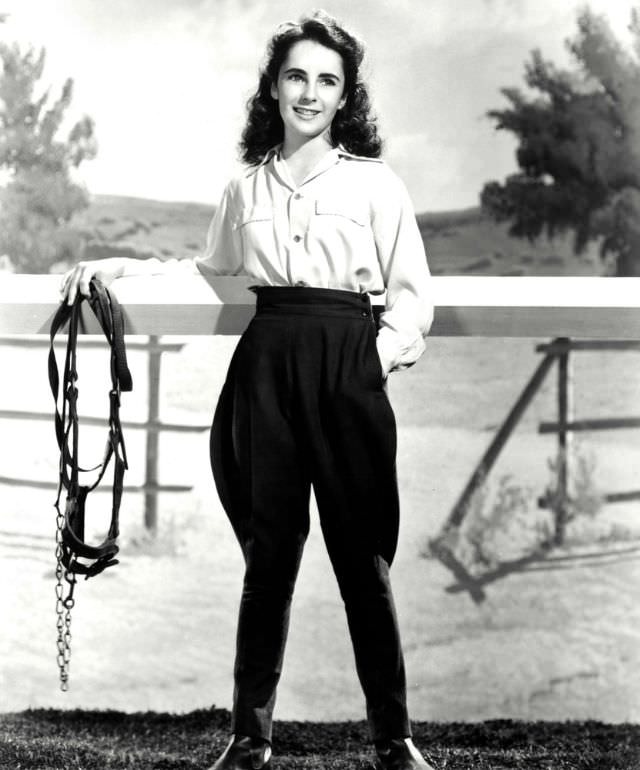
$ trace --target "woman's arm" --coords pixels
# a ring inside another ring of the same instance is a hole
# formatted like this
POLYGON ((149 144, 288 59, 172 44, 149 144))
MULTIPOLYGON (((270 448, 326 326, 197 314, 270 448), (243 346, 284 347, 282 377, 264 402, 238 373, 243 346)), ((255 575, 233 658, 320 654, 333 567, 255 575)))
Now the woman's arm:
POLYGON ((416 220, 414 209, 404 184, 388 167, 384 166, 382 184, 376 186, 373 199, 372 226, 380 265, 387 292, 385 310, 380 319, 380 328, 377 339, 377 347, 384 373, 406 368, 415 363, 425 349, 424 337, 428 334, 433 318, 432 282, 422 239, 416 220))
POLYGON ((239 209, 237 180, 233 179, 228 183, 208 229, 204 254, 195 258, 194 263, 203 275, 237 275, 243 271, 242 248, 239 231, 236 226, 239 209))
POLYGON ((242 268, 241 252, 237 234, 234 227, 235 217, 233 213, 233 184, 229 183, 225 189, 220 203, 209 226, 205 250, 202 256, 192 258, 161 260, 155 257, 141 259, 118 257, 79 262, 63 276, 60 288, 61 297, 66 297, 69 304, 73 304, 78 292, 89 297, 89 283, 93 277, 97 277, 103 284, 108 285, 117 278, 126 276, 163 275, 188 272, 193 274, 226 275, 239 273, 242 268))

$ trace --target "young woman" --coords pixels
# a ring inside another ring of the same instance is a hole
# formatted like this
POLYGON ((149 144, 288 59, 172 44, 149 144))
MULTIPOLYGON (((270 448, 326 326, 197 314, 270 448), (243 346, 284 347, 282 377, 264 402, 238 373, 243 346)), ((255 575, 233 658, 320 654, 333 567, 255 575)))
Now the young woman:
MULTIPOLYGON (((281 25, 271 40, 257 92, 251 100, 240 149, 249 169, 227 185, 209 230, 206 255, 193 261, 204 275, 248 273, 256 286, 256 313, 235 350, 215 414, 211 435, 211 460, 218 492, 242 549, 246 565, 237 632, 232 738, 212 770, 245 770, 270 767, 272 716, 285 647, 292 593, 309 525, 309 495, 313 484, 322 530, 344 603, 379 766, 389 770, 430 768, 413 744, 406 704, 405 670, 389 576, 398 535, 398 495, 395 470, 396 427, 384 382, 389 372, 411 366, 421 354, 432 317, 429 270, 412 206, 403 184, 380 158, 381 146, 360 72, 362 45, 331 17, 320 11, 298 22, 281 25), (376 325, 369 297, 386 291, 385 309, 376 325)), ((85 293, 94 274, 107 282, 120 275, 160 272, 177 268, 154 259, 80 263, 63 278, 63 291, 71 303, 78 290, 85 293)))

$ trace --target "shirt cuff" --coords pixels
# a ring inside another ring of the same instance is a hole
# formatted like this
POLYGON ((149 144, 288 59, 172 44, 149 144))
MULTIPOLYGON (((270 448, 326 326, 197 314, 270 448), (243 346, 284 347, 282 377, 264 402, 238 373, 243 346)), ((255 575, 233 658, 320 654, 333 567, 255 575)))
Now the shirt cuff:
POLYGON ((396 331, 388 327, 382 326, 376 338, 376 346, 385 379, 391 371, 406 369, 413 365, 425 350, 424 338, 420 335, 407 339, 396 331))
POLYGON ((388 375, 397 363, 397 345, 393 339, 393 336, 384 331, 388 331, 383 328, 379 332, 376 338, 376 346, 384 378, 386 379, 388 375))

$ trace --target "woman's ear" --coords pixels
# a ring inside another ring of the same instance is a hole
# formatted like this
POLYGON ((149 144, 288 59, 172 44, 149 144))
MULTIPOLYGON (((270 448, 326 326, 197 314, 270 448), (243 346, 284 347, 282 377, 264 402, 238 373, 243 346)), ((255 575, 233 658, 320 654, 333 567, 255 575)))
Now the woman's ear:
POLYGON ((271 84, 270 91, 271 97, 276 100, 278 99, 278 95, 277 84, 273 82, 271 84))
POLYGON ((347 100, 347 96, 345 95, 339 101, 337 109, 342 109, 345 105, 347 100))

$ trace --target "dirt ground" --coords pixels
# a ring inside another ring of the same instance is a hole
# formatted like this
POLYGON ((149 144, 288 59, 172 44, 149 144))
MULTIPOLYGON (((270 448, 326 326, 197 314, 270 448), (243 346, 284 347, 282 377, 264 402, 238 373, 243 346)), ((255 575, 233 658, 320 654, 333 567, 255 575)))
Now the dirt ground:
MULTIPOLYGON (((398 469, 402 503, 401 541, 392 574, 406 656, 412 717, 422 720, 541 719, 597 719, 610 722, 640 722, 640 521, 638 502, 605 506, 593 521, 585 519, 570 530, 571 545, 486 586, 487 601, 476 606, 440 563, 422 556, 427 540, 438 531, 496 428, 537 362, 532 340, 432 340, 423 360, 409 371, 392 375, 391 394, 399 425, 398 469)), ((181 711, 210 706, 230 707, 235 623, 242 569, 239 551, 215 495, 208 465, 207 434, 162 436, 160 473, 163 482, 194 484, 193 493, 164 495, 160 503, 160 536, 150 545, 141 527, 142 499, 136 492, 126 496, 122 511, 122 563, 102 576, 79 584, 74 612, 70 692, 59 692, 55 656, 53 491, 0 486, 3 513, 0 531, 3 627, 0 643, 0 712, 43 706, 181 711)), ((296 593, 285 669, 278 696, 277 718, 309 720, 361 719, 364 702, 356 679, 343 610, 314 516, 296 593)), ((193 340, 181 354, 166 354, 163 372, 163 419, 207 424, 235 339, 193 340)), ((576 416, 632 416, 640 393, 640 368, 632 354, 586 354, 575 362, 576 416)), ((554 438, 537 434, 537 422, 554 417, 553 379, 549 380, 492 472, 540 495, 548 478, 547 458, 554 456, 554 438)), ((52 423, 1 421, 0 474, 55 480, 57 457, 52 423)), ((640 451, 638 430, 591 434, 583 440, 595 457, 594 483, 604 491, 625 491, 637 485, 640 451)), ((51 410, 44 354, 8 349, 0 350, 3 364, 25 375, 2 383, 2 407, 51 410)), ((89 413, 104 414, 106 385, 100 363, 81 363, 79 387, 89 413)), ((132 355, 135 389, 125 404, 125 416, 142 419, 146 370, 142 356, 132 355)), ((142 438, 129 430, 130 484, 142 481, 142 438)), ((503 533, 508 546, 530 537, 534 521, 545 515, 534 506, 526 520, 503 533)), ((88 463, 103 450, 104 434, 86 429, 81 439, 88 463)), ((105 518, 107 495, 94 498, 95 516, 105 518)))

